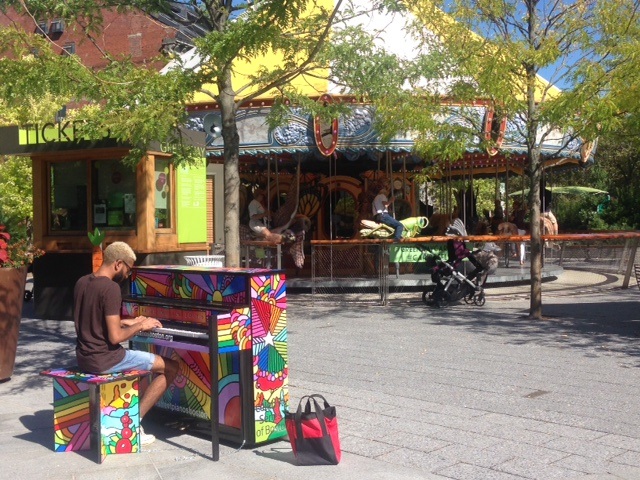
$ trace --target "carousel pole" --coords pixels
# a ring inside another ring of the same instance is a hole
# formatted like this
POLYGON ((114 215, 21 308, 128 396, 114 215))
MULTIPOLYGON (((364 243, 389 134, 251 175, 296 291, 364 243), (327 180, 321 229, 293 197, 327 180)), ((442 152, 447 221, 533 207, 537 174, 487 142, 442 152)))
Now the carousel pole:
POLYGON ((509 171, 508 164, 505 171, 505 220, 508 221, 509 217, 509 213, 508 194, 510 189, 509 186, 509 171))
POLYGON ((267 155, 267 183, 266 187, 267 195, 267 209, 270 210, 270 200, 271 196, 270 194, 271 172, 271 157, 267 155))
POLYGON ((276 194, 276 200, 277 208, 279 209, 281 205, 280 204, 280 193, 279 172, 278 157, 274 155, 275 172, 276 194))
POLYGON ((469 168, 469 185, 471 193, 471 221, 473 221, 474 220, 473 215, 473 209, 474 211, 473 205, 475 201, 476 197, 476 193, 473 190, 473 159, 471 159, 471 165, 469 168))
MULTIPOLYGON (((394 196, 394 187, 393 172, 391 156, 390 152, 388 149, 386 152, 386 173, 388 180, 390 188, 389 193, 392 199, 394 196)), ((395 201, 392 205, 392 213, 395 218, 395 201)))
POLYGON ((452 219, 452 212, 453 214, 452 207, 452 168, 450 162, 448 162, 448 167, 447 190, 447 209, 449 216, 449 223, 452 219))
MULTIPOLYGON (((458 215, 462 220, 464 225, 466 225, 466 187, 467 186, 466 181, 467 176, 466 167, 466 162, 463 162, 462 185, 462 194, 461 198, 462 202, 462 213, 458 210, 458 215)), ((460 207, 460 205, 457 206, 460 207)))
POLYGON ((406 156, 403 156, 403 169, 402 174, 403 172, 402 183, 402 193, 403 193, 402 197, 405 201, 406 199, 406 187, 405 189, 406 181, 406 156))
MULTIPOLYGON (((328 157, 329 163, 329 186, 328 190, 329 200, 329 218, 330 238, 331 242, 333 239, 333 186, 334 180, 333 176, 335 172, 333 168, 333 156, 335 155, 335 151, 331 156, 328 157)), ((333 241, 330 244, 330 277, 333 281, 333 241)))

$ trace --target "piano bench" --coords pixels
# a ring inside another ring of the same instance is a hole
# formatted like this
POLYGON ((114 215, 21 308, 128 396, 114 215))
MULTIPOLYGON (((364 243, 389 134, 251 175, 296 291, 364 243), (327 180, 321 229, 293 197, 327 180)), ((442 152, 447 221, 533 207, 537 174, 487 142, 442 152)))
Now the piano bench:
POLYGON ((99 375, 88 374, 76 369, 48 369, 39 374, 53 378, 54 436, 54 451, 61 452, 91 450, 97 463, 102 463, 108 454, 139 453, 142 447, 139 442, 140 426, 138 386, 140 378, 149 375, 150 371, 128 371, 99 375))

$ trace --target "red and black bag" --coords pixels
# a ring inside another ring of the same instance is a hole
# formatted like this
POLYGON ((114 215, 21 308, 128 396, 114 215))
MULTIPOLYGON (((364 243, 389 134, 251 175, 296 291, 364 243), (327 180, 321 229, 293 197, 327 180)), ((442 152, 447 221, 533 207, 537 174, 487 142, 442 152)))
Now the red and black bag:
POLYGON ((338 432, 338 425, 335 407, 331 406, 320 394, 301 397, 296 413, 285 413, 286 427, 294 454, 297 460, 298 465, 336 465, 340 462, 341 456, 340 442, 338 432), (319 404, 317 399, 323 400, 323 409, 319 404), (303 409, 305 398, 306 403, 303 409), (315 410, 312 411, 312 404, 315 410))

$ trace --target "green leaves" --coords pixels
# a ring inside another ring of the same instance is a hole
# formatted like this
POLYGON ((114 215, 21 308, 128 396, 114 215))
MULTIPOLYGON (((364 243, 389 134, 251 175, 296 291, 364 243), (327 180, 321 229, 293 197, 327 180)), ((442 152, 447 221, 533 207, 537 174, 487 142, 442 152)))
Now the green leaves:
POLYGON ((90 241, 93 246, 97 247, 101 246, 106 236, 106 232, 101 232, 96 226, 94 232, 88 232, 87 234, 90 241))

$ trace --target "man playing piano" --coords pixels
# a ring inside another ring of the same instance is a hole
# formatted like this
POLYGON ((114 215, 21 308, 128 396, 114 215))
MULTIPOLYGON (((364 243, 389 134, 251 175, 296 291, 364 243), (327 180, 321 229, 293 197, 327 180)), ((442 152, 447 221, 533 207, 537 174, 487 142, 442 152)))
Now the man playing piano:
MULTIPOLYGON (((77 337, 76 348, 76 357, 79 368, 88 373, 99 374, 130 370, 148 370, 154 373, 153 379, 140 399, 139 409, 141 419, 160 398, 172 383, 178 372, 178 363, 174 360, 146 352, 126 349, 120 344, 130 339, 139 332, 163 326, 156 318, 139 316, 133 319, 121 319, 120 315, 122 298, 120 284, 129 278, 136 256, 130 246, 123 242, 114 242, 106 247, 103 253, 103 263, 97 272, 81 277, 75 285, 73 314, 77 337)), ((155 441, 155 436, 145 433, 140 427, 141 444, 145 445, 155 441)))

